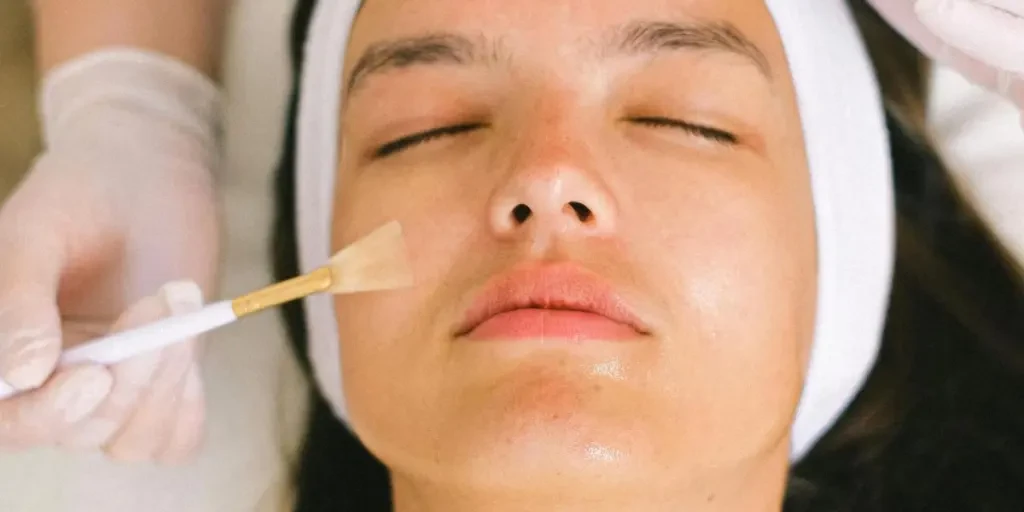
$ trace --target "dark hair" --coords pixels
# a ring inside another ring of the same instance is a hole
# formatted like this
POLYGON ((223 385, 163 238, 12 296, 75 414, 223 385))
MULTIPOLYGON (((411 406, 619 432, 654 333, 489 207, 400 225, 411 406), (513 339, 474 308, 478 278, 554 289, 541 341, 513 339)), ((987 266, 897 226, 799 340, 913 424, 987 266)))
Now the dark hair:
MULTIPOLYGON (((791 471, 784 510, 789 511, 1024 511, 1024 313, 1022 281, 1003 249, 957 190, 928 136, 924 121, 929 68, 921 55, 877 17, 861 0, 850 0, 875 63, 886 101, 897 197, 898 225, 897 258, 889 310, 880 356, 862 391, 821 441, 791 471)), ((295 474, 297 512, 345 511, 384 512, 392 510, 388 471, 334 415, 320 392, 312 385, 307 433, 295 474)), ((273 242, 275 274, 280 280, 298 274, 294 191, 296 90, 292 92, 286 137, 277 179, 277 217, 273 242)), ((297 302, 283 308, 287 329, 302 367, 310 375, 302 304, 297 302)), ((301 0, 295 15, 292 36, 293 75, 297 83, 302 71, 302 53, 313 0, 301 0)))

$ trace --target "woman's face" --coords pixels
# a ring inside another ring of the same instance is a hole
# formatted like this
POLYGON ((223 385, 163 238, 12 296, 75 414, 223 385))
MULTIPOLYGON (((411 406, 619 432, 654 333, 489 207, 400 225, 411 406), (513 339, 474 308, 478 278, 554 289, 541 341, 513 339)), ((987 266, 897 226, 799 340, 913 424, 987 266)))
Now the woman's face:
POLYGON ((337 250, 393 218, 403 224, 417 282, 413 289, 338 297, 336 304, 346 394, 354 431, 395 475, 502 488, 563 488, 568 485, 674 485, 756 460, 786 460, 791 421, 800 394, 815 314, 816 266, 812 200, 795 98, 779 37, 762 0, 374 0, 363 6, 347 50, 333 245, 337 250))

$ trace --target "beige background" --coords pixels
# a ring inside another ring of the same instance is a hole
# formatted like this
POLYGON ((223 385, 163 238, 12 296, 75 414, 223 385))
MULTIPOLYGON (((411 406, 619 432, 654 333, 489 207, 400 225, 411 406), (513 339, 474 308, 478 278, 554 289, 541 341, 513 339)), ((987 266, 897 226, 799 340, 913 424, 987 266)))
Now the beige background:
POLYGON ((36 120, 33 90, 35 75, 32 62, 32 32, 29 20, 28 0, 2 0, 0 4, 0 198, 5 197, 39 149, 38 125, 36 120))
MULTIPOLYGON (((288 467, 284 455, 291 452, 302 419, 303 383, 288 353, 276 314, 264 314, 212 334, 204 361, 210 416, 208 442, 199 460, 185 468, 158 468, 116 465, 94 455, 44 450, 16 455, 0 455, 0 512, 243 512, 280 510, 288 467)), ((235 0, 236 8, 231 20, 225 74, 226 106, 225 166, 219 173, 227 224, 223 293, 228 296, 269 283, 268 238, 271 217, 270 174, 278 152, 285 99, 289 84, 284 45, 291 0, 235 0)), ((941 71, 935 105, 935 131, 969 190, 981 198, 982 210, 1024 259, 1024 185, 1024 141, 1015 111, 994 96, 975 89, 951 72, 941 71)), ((27 0, 0 0, 0 198, 29 164, 38 147, 27 0)))

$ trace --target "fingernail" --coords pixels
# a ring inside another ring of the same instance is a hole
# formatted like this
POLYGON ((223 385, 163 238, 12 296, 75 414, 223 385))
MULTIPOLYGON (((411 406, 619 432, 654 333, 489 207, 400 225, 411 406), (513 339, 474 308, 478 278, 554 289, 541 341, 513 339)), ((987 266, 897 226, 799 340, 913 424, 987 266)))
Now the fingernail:
POLYGON ((52 404, 53 410, 60 414, 64 423, 73 424, 83 419, 96 409, 104 400, 112 389, 113 379, 110 373, 103 367, 94 366, 77 369, 59 386, 52 404))
POLYGON ((203 307, 203 296, 201 288, 194 281, 176 281, 165 284, 161 289, 160 293, 171 315, 175 315, 194 311, 203 307))
POLYGON ((52 337, 40 336, 40 332, 26 331, 20 333, 16 333, 8 340, 6 353, 0 355, 0 374, 5 382, 19 390, 35 389, 47 380, 54 367, 59 351, 53 349, 60 346, 60 340, 52 337))

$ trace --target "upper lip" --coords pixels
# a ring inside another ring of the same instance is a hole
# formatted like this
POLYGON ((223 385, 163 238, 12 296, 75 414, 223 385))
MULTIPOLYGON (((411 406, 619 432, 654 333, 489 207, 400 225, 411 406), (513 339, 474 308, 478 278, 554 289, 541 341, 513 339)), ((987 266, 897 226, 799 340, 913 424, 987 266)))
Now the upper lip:
POLYGON ((524 265, 493 277, 474 299, 455 332, 456 337, 467 335, 490 318, 500 314, 520 309, 545 309, 578 311, 597 314, 631 327, 640 334, 649 334, 649 329, 621 296, 608 284, 594 274, 571 263, 524 265))

